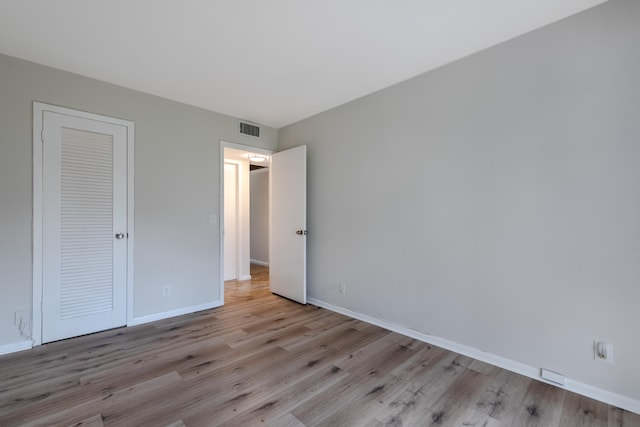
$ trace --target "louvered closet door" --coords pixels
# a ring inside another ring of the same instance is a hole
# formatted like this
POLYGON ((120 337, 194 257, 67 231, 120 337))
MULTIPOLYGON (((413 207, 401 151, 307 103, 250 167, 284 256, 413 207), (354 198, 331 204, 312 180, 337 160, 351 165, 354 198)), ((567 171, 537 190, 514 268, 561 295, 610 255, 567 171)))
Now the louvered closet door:
POLYGON ((50 112, 44 112, 43 145, 43 290, 42 333, 43 343, 126 325, 126 237, 126 158, 127 131, 123 126, 50 112))

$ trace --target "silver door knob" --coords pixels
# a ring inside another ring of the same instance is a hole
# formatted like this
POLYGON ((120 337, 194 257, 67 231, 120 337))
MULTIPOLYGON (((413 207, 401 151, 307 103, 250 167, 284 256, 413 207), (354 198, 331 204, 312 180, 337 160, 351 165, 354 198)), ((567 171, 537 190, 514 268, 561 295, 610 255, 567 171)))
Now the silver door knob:
POLYGON ((115 238, 119 240, 124 238, 125 236, 125 234, 123 233, 116 233, 115 236, 115 238))

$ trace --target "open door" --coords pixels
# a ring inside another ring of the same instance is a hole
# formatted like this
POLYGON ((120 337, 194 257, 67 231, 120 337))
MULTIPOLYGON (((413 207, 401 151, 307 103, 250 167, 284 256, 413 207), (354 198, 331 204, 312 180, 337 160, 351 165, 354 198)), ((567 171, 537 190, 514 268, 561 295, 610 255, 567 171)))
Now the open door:
POLYGON ((306 305, 306 152, 306 146, 300 146, 295 148, 272 154, 271 175, 271 214, 270 247, 269 258, 271 292, 306 305))

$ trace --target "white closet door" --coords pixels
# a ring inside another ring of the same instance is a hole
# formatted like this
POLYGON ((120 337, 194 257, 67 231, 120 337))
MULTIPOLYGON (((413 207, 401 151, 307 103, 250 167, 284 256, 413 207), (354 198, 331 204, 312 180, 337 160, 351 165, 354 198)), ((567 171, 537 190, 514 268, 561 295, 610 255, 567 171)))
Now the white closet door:
POLYGON ((42 342, 48 342, 126 325, 127 221, 127 130, 124 126, 52 112, 44 112, 43 123, 43 270, 42 342))

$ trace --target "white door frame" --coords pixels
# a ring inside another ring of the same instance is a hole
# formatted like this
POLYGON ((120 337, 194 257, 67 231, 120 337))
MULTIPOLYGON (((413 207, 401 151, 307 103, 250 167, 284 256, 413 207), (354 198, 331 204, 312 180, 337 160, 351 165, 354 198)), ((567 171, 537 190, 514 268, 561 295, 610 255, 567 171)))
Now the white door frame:
POLYGON ((43 229, 43 146, 42 138, 43 116, 45 111, 93 120, 101 121, 126 127, 127 131, 127 231, 128 235, 127 244, 127 272, 126 276, 127 296, 127 325, 133 321, 134 281, 134 141, 134 122, 115 118, 42 103, 34 101, 33 106, 33 218, 32 231, 33 235, 32 258, 32 328, 31 335, 33 347, 42 344, 42 329, 43 255, 42 251, 43 247, 42 233, 43 229))
POLYGON ((273 150, 246 145, 220 140, 219 171, 219 241, 219 272, 220 294, 220 300, 224 305, 224 220, 224 165, 225 161, 224 156, 224 148, 230 148, 258 154, 263 154, 269 156, 275 152, 273 150))

